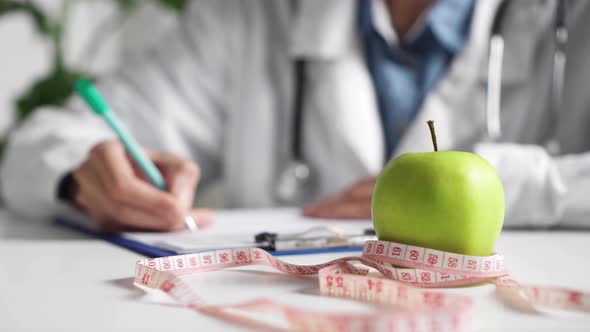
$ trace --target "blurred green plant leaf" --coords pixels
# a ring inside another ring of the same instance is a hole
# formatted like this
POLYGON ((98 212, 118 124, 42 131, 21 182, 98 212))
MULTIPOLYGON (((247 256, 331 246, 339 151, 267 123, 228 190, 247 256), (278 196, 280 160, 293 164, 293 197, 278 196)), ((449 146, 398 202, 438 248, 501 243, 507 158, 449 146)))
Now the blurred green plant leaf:
MULTIPOLYGON (((157 2, 164 7, 173 10, 180 12, 186 7, 187 0, 157 0, 157 2)), ((120 8, 124 10, 129 11, 134 9, 138 6, 139 2, 138 0, 116 0, 120 8)))
POLYGON ((186 6, 188 2, 187 0, 159 0, 160 4, 171 9, 175 10, 179 12, 183 10, 186 6))
POLYGON ((0 16, 1 16, 13 13, 24 13, 29 15, 33 21, 37 30, 41 34, 45 36, 50 36, 52 32, 51 26, 49 22, 48 18, 42 10, 36 5, 29 1, 18 1, 0 0, 0 16))
POLYGON ((117 0, 117 2, 120 8, 124 10, 128 11, 132 10, 137 7, 138 3, 138 0, 117 0))
POLYGON ((82 72, 74 70, 63 70, 51 72, 49 75, 36 80, 26 92, 16 100, 16 119, 18 123, 27 117, 39 107, 48 105, 57 106, 63 106, 74 91, 74 87, 79 78, 83 76, 82 72))
MULTIPOLYGON (((75 84, 81 76, 92 77, 91 75, 75 69, 69 68, 60 61, 56 61, 51 72, 33 82, 27 90, 15 101, 16 115, 16 124, 20 123, 37 109, 43 106, 63 106, 73 93, 75 84)), ((30 16, 39 34, 52 39, 59 53, 61 46, 55 36, 64 33, 65 22, 57 21, 53 23, 43 10, 30 0, 0 0, 0 17, 15 13, 22 13, 30 16)), ((189 0, 154 0, 163 7, 179 13, 186 8, 189 0)), ((134 11, 139 5, 141 0, 115 0, 121 11, 134 11)), ((2 154, 7 141, 7 137, 0 137, 0 158, 2 154)))

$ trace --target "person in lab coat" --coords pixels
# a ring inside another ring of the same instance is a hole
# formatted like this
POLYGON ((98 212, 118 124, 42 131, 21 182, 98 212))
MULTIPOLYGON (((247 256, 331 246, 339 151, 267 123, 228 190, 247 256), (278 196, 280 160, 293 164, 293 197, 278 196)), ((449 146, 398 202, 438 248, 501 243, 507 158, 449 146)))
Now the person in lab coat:
POLYGON ((435 120, 440 150, 470 150, 487 158, 496 168, 506 188, 506 226, 590 226, 590 206, 585 199, 590 187, 590 93, 586 92, 590 75, 588 37, 590 30, 590 2, 568 1, 568 56, 563 102, 556 121, 549 106, 553 50, 552 27, 557 1, 511 1, 503 14, 501 32, 505 39, 501 112, 502 137, 499 143, 486 141, 485 114, 488 50, 491 31, 501 2, 497 0, 466 0, 372 1, 336 0, 262 1, 194 0, 175 31, 155 49, 126 63, 120 70, 99 79, 99 89, 165 174, 171 192, 160 192, 142 179, 109 129, 75 97, 65 109, 46 108, 35 113, 11 137, 0 172, 2 191, 7 206, 25 215, 49 217, 64 212, 64 206, 74 205, 105 227, 170 230, 182 227, 182 216, 189 211, 201 225, 211 219, 208 210, 191 209, 197 183, 205 187, 211 182, 222 181, 225 207, 267 207, 279 205, 275 189, 280 171, 292 158, 291 143, 293 123, 295 60, 305 60, 304 114, 301 137, 302 153, 315 175, 314 191, 308 195, 303 213, 311 217, 370 218, 370 199, 375 177, 389 159, 406 152, 432 151, 426 121, 435 120), (561 153, 551 156, 543 146, 548 132, 553 132, 561 153))

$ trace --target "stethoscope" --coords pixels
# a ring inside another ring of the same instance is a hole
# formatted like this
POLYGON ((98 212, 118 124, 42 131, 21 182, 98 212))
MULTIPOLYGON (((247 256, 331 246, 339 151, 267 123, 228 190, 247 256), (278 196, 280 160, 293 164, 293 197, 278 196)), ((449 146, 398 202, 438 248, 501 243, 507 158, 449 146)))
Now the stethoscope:
POLYGON ((294 63, 295 83, 294 81, 293 128, 291 140, 291 153, 290 158, 287 163, 279 173, 276 186, 275 197, 279 203, 291 205, 299 205, 305 202, 313 192, 315 183, 313 170, 304 158, 302 148, 303 138, 302 140, 305 93, 306 81, 306 70, 307 62, 303 59, 296 59, 294 63))
MULTIPOLYGON (((487 139, 491 141, 500 141, 502 136, 501 119, 501 105, 502 75, 504 51, 504 38, 501 33, 502 22, 509 2, 505 0, 501 3, 496 16, 492 25, 492 31, 489 46, 488 72, 486 98, 486 129, 487 139)), ((557 7, 553 21, 553 36, 555 45, 552 64, 552 78, 550 96, 549 129, 544 145, 548 153, 554 155, 559 154, 560 150, 559 144, 555 137, 559 111, 563 104, 563 95, 567 57, 566 52, 568 37, 568 32, 566 18, 566 7, 565 0, 557 0, 557 7)))
MULTIPOLYGON (((313 190, 314 178, 315 174, 309 163, 305 161, 302 151, 302 133, 306 78, 306 63, 304 59, 299 59, 294 62, 295 82, 293 110, 293 130, 291 140, 291 158, 278 174, 275 193, 276 200, 283 204, 300 204, 306 201, 313 190)), ((487 83, 485 117, 487 139, 491 141, 501 141, 502 131, 501 125, 502 77, 504 50, 504 38, 501 32, 502 24, 509 1, 504 0, 500 5, 493 23, 489 45, 488 74, 487 83)), ((562 105, 566 63, 566 46, 568 38, 568 32, 566 22, 566 11, 565 0, 558 0, 557 8, 554 19, 554 35, 555 47, 553 61, 551 92, 551 105, 550 120, 552 124, 545 146, 549 154, 558 154, 560 149, 559 145, 555 137, 557 114, 562 105)))

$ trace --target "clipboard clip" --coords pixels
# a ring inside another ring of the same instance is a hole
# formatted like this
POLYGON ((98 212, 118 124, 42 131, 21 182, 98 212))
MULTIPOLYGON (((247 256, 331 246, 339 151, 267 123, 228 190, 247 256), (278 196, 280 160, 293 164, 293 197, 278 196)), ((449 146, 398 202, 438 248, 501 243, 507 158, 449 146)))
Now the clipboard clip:
POLYGON ((343 234, 331 228, 322 226, 319 226, 300 233, 288 234, 283 234, 264 232, 255 235, 255 241, 258 247, 264 249, 278 251, 290 250, 315 249, 345 247, 361 247, 367 241, 372 240, 376 240, 376 232, 372 229, 365 229, 362 234, 343 234))

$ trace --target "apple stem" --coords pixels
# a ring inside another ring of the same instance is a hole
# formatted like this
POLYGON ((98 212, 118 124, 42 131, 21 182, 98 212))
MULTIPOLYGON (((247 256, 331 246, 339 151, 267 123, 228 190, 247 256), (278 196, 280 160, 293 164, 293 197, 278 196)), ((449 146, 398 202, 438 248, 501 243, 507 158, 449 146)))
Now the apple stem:
POLYGON ((434 151, 438 151, 438 147, 437 142, 434 125, 434 121, 430 120, 426 122, 427 123, 429 127, 431 135, 432 143, 433 143, 434 151))

